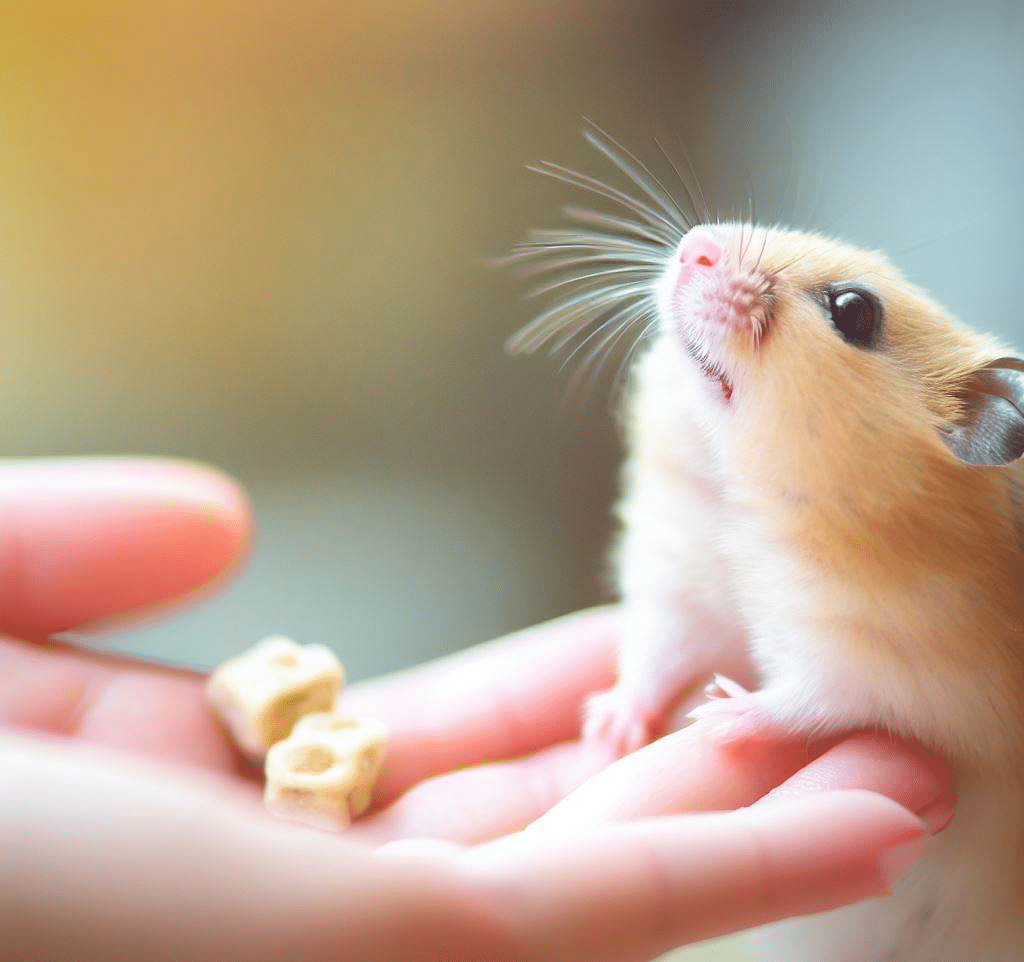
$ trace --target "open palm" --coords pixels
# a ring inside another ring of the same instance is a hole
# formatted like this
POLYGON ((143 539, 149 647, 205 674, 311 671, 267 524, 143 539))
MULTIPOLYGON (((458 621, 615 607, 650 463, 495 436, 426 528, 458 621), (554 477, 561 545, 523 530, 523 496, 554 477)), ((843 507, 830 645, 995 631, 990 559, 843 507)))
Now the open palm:
POLYGON ((62 632, 90 630, 161 608, 223 580, 246 550, 249 520, 244 499, 227 479, 205 469, 160 462, 101 461, 21 463, 0 470, 0 727, 7 728, 8 827, 0 864, 0 930, 15 932, 21 951, 42 958, 251 958, 275 942, 294 959, 399 959, 415 947, 417 958, 647 959, 679 943, 885 891, 880 854, 918 838, 924 829, 906 811, 918 813, 934 831, 952 814, 951 788, 939 765, 919 749, 863 733, 819 747, 781 741, 732 755, 696 724, 613 764, 602 747, 577 740, 580 703, 613 681, 618 611, 607 609, 576 615, 415 670, 346 690, 344 708, 383 720, 393 732, 372 812, 339 839, 274 823, 259 808, 259 774, 242 760, 206 707, 201 673, 149 665, 51 640, 62 632), (326 914, 297 936, 294 927, 321 903, 357 905, 338 893, 359 881, 358 897, 371 898, 369 915, 340 928, 326 914), (668 872, 660 845, 700 872, 668 872), (181 911, 183 898, 202 905, 207 930, 181 911), (62 874, 43 872, 48 859, 63 864, 62 874), (222 874, 203 869, 219 855, 222 874), (111 923, 110 899, 122 907, 111 923))

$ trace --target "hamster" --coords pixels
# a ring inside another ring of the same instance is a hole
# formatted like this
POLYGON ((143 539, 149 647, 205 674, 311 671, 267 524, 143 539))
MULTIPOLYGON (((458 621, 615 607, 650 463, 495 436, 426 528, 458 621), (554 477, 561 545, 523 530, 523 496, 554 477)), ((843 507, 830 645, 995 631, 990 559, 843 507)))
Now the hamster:
POLYGON ((591 131, 589 138, 647 194, 643 199, 549 164, 555 176, 612 200, 633 217, 575 212, 586 228, 546 232, 516 255, 571 276, 555 283, 575 291, 522 332, 515 346, 528 347, 586 330, 592 320, 644 325, 642 352, 633 367, 625 409, 626 459, 616 565, 626 619, 615 686, 588 703, 583 733, 627 753, 659 733, 672 707, 745 648, 760 678, 751 693, 723 679, 719 698, 695 712, 720 716, 722 738, 741 739, 769 731, 822 736, 871 725, 921 741, 946 759, 960 796, 957 815, 891 897, 762 930, 765 958, 801 962, 1021 962, 1024 958, 1024 466, 1024 360, 958 322, 877 253, 864 252, 818 235, 739 222, 686 224, 666 189, 631 155, 591 131))

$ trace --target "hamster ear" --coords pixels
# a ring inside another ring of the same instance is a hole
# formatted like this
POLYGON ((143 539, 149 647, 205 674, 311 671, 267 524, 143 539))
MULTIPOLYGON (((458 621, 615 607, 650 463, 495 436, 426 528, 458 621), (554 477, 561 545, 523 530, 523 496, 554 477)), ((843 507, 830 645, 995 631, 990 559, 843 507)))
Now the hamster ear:
POLYGON ((961 388, 966 413, 948 432, 944 438, 947 447, 962 461, 970 465, 993 466, 1006 465, 1024 456, 1024 358, 1004 357, 993 361, 972 372, 961 388))

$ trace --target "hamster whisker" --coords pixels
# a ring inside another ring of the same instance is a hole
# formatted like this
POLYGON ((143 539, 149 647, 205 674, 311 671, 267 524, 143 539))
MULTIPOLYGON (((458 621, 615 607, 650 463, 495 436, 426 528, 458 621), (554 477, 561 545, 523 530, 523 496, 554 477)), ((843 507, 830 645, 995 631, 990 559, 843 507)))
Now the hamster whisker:
POLYGON ((589 315, 583 319, 582 323, 567 331, 548 349, 549 356, 554 356, 559 354, 577 337, 585 330, 588 324, 594 324, 593 333, 597 333, 605 326, 617 317, 638 307, 645 304, 645 299, 634 296, 618 300, 608 299, 602 303, 593 305, 593 309, 589 315))
POLYGON ((587 322, 594 323, 593 329, 587 331, 587 325, 580 325, 564 333, 546 352, 549 357, 558 357, 568 350, 569 352, 563 359, 560 365, 560 371, 564 371, 580 349, 597 336, 621 316, 624 306, 620 305, 614 309, 608 308, 604 314, 589 318, 587 322))
POLYGON ((741 235, 739 263, 742 265, 755 236, 757 223, 754 211, 753 191, 748 194, 748 216, 746 225, 741 224, 741 235), (750 234, 745 245, 743 241, 743 228, 748 225, 750 229, 750 234))
POLYGON ((756 231, 755 225, 752 219, 746 223, 740 222, 740 243, 739 264, 742 268, 750 247, 753 242, 756 231), (744 235, 749 227, 749 234, 744 235))
MULTIPOLYGON (((677 164, 658 138, 654 138, 654 142, 673 170, 685 194, 692 213, 692 222, 702 220, 706 221, 710 220, 710 213, 705 202, 702 206, 698 203, 690 184, 677 164), (702 208, 703 214, 699 213, 702 208)), ((703 192, 697 182, 697 189, 703 198, 703 192)), ((692 163, 690 167, 692 173, 692 163)))
MULTIPOLYGON (((610 268, 581 275, 574 274, 549 283, 528 292, 527 296, 531 298, 543 295, 562 287, 594 280, 598 278, 622 274, 633 274, 645 276, 652 280, 658 276, 658 271, 653 267, 627 266, 623 267, 610 268)), ((601 287, 607 287, 602 283, 601 287)))
POLYGON ((652 170, 622 144, 591 120, 586 120, 592 129, 583 131, 584 138, 621 171, 669 216, 679 229, 680 236, 693 225, 672 194, 652 170))
POLYGON ((766 319, 759 315, 754 318, 750 331, 751 337, 751 346, 753 350, 757 350, 760 346, 767 332, 767 326, 766 319))
MULTIPOLYGON (((574 334, 591 322, 598 320, 611 308, 627 308, 631 302, 639 298, 646 301, 650 296, 650 283, 635 284, 601 285, 585 291, 548 309, 523 328, 508 341, 508 349, 515 353, 528 353, 549 342, 569 326, 575 326, 574 334)), ((556 345, 555 353, 561 345, 556 345)))
POLYGON ((768 274, 769 278, 773 280, 779 275, 783 273, 793 266, 797 264, 807 256, 807 252, 801 252, 785 262, 773 268, 768 274))
MULTIPOLYGON (((613 338, 617 336, 640 316, 644 310, 643 305, 635 304, 631 307, 612 311, 604 317, 598 325, 577 343, 567 355, 561 365, 561 370, 565 369, 582 350, 596 338, 601 338, 596 346, 596 351, 588 357, 587 363, 592 362, 594 355, 600 352, 609 342, 613 338)), ((568 346, 569 340, 565 340, 560 346, 560 350, 568 346)))
POLYGON ((627 193, 596 179, 548 161, 543 161, 538 164, 526 166, 528 170, 548 176, 572 186, 597 194, 634 212, 656 229, 664 233, 668 237, 674 237, 680 227, 649 205, 627 193))
POLYGON ((638 222, 614 215, 573 206, 563 207, 563 213, 567 219, 592 227, 605 227, 619 235, 629 236, 633 235, 654 245, 665 248, 669 246, 667 237, 662 233, 657 233, 647 226, 638 222))
MULTIPOLYGON (((554 295, 559 299, 511 338, 507 349, 520 354, 544 347, 549 355, 565 355, 561 368, 573 366, 568 389, 576 394, 583 382, 592 387, 630 332, 639 332, 625 352, 626 360, 618 369, 613 389, 617 388, 626 364, 658 318, 653 289, 680 240, 692 225, 692 219, 662 180, 630 151, 595 124, 589 122, 583 137, 641 192, 625 190, 549 161, 529 169, 597 195, 626 212, 604 211, 569 205, 562 210, 571 226, 534 231, 503 261, 524 267, 524 272, 545 278, 528 296, 554 295)), ((673 163, 691 203, 696 207, 694 195, 673 163)))
POLYGON ((613 400, 620 397, 626 382, 626 372, 630 369, 631 363, 640 347, 659 326, 659 320, 656 309, 651 303, 648 313, 637 319, 642 321, 646 316, 646 323, 634 338, 632 343, 625 353, 619 365, 612 383, 611 393, 613 400))
MULTIPOLYGON (((698 195, 699 203, 693 202, 694 213, 699 215, 701 222, 709 224, 716 219, 712 211, 689 154, 685 147, 683 140, 677 128, 671 124, 671 128, 677 145, 685 161, 698 195)), ((666 157, 669 161, 687 194, 693 199, 689 184, 677 165, 665 149, 661 148, 666 157)))
POLYGON ((532 251, 517 255, 511 255, 500 262, 506 264, 525 262, 525 266, 519 269, 520 276, 528 277, 574 267, 581 266, 585 268, 602 264, 619 263, 656 276, 663 268, 663 261, 651 262, 635 260, 631 257, 613 252, 604 253, 582 254, 578 256, 565 256, 544 251, 532 251))
POLYGON ((763 236, 761 248, 753 268, 753 272, 760 270, 761 263, 763 259, 769 236, 771 232, 771 228, 766 226, 763 232, 763 236))
MULTIPOLYGON (((567 328, 571 327, 570 338, 594 318, 595 308, 589 296, 576 299, 578 303, 564 303, 556 305, 540 315, 510 338, 506 344, 506 349, 515 354, 532 353, 553 339, 567 328)), ((558 350, 557 346, 550 353, 558 350)))
POLYGON ((663 262, 666 252, 666 248, 626 237, 593 231, 562 229, 534 231, 530 240, 517 244, 514 251, 544 251, 568 248, 602 250, 623 253, 629 252, 633 256, 651 261, 663 262))
MULTIPOLYGON (((633 328, 647 313, 645 305, 636 305, 632 310, 612 315, 596 330, 605 334, 581 362, 569 379, 569 389, 573 390, 579 387, 581 378, 587 375, 583 390, 584 395, 592 390, 616 347, 626 333, 633 328)), ((563 370, 586 341, 578 345, 562 365, 563 370)))

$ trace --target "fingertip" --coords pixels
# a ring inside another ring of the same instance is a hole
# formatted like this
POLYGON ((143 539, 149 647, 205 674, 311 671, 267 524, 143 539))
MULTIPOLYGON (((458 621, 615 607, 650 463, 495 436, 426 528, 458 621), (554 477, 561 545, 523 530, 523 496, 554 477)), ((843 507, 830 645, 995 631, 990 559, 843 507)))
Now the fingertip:
POLYGON ((204 524, 209 537, 222 544, 226 552, 242 550, 248 538, 251 513, 250 500, 236 481, 223 470, 202 462, 153 458, 94 458, 75 461, 51 463, 54 471, 63 468, 63 485, 86 495, 91 492, 99 496, 120 494, 128 507, 189 513, 193 520, 204 524))
POLYGON ((748 833, 755 841, 753 845, 770 876, 798 881, 803 876, 809 883, 808 897, 835 901, 836 905, 872 895, 887 894, 886 879, 882 870, 891 851, 916 846, 923 850, 929 829, 921 818, 893 799, 877 792, 861 789, 848 789, 777 799, 771 804, 757 803, 732 813, 734 829, 738 834, 748 833), (827 877, 835 890, 827 891, 820 883, 827 877))
POLYGON ((222 583, 244 564, 250 547, 251 511, 249 500, 238 484, 221 470, 198 462, 145 461, 130 464, 123 508, 135 530, 122 529, 124 556, 113 556, 112 561, 123 573, 116 593, 105 610, 75 626, 82 633, 97 633, 114 622, 120 623, 145 614, 149 609, 170 604, 222 583), (138 578, 125 575, 133 562, 138 565, 138 578))
POLYGON ((876 797, 885 797, 902 808, 926 819, 932 831, 939 831, 951 819, 955 808, 955 792, 952 779, 945 764, 925 747, 872 732, 861 732, 849 736, 814 759, 762 799, 764 804, 825 792, 847 792, 864 791, 876 797))
POLYGON ((898 836, 902 834, 917 835, 923 832, 923 824, 917 816, 895 800, 877 792, 865 789, 850 789, 823 792, 818 794, 776 800, 774 805, 753 804, 742 811, 754 822, 784 820, 797 824, 825 823, 832 819, 838 827, 866 829, 881 836, 888 834, 898 836))
POLYGON ((249 498, 234 478, 215 466, 195 461, 155 461, 141 463, 143 470, 148 466, 156 478, 164 478, 171 488, 177 489, 177 496, 183 501, 190 500, 198 508, 204 508, 244 540, 248 533, 251 511, 249 498))
MULTIPOLYGON (((167 487, 160 495, 166 497, 165 505, 180 515, 187 512, 195 534, 195 547, 200 548, 207 565, 207 576, 215 575, 226 566, 232 568, 244 561, 250 548, 252 510, 249 498, 235 480, 217 468, 197 462, 164 462, 158 470, 167 487)), ((196 585, 205 583, 201 570, 196 585)))
POLYGON ((0 515, 6 536, 0 546, 0 626, 12 633, 95 631, 116 619, 171 602, 214 582, 240 563, 248 547, 250 510, 246 497, 232 480, 218 470, 201 464, 153 459, 99 458, 16 463, 0 468, 0 515))
POLYGON ((813 911, 822 911, 865 898, 888 895, 894 883, 926 852, 928 828, 922 819, 891 798, 868 790, 847 790, 788 799, 769 806, 756 805, 747 810, 752 829, 763 841, 777 877, 789 879, 790 896, 798 900, 806 898, 813 911), (823 877, 829 880, 829 886, 822 885, 823 877))

